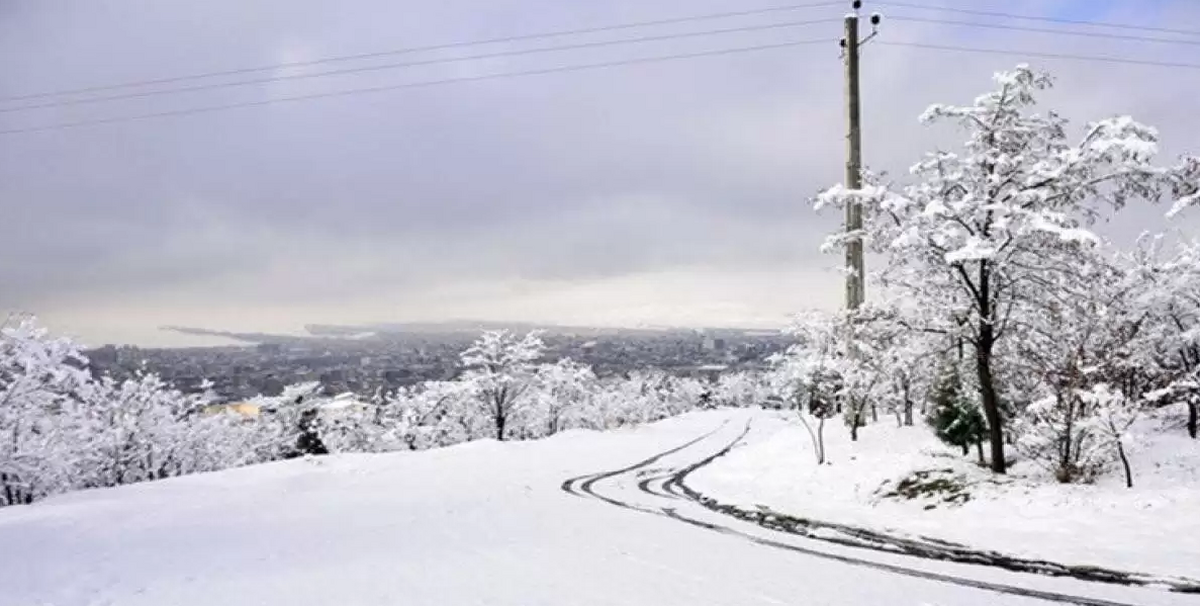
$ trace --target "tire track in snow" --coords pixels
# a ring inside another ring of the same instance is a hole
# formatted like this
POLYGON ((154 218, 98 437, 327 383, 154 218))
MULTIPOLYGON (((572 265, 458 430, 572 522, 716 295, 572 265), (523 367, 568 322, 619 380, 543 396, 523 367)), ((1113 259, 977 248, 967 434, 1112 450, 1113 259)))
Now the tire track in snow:
POLYGON ((637 486, 640 491, 647 493, 660 498, 673 499, 680 499, 680 496, 670 491, 668 487, 669 481, 677 470, 668 470, 668 475, 664 475, 654 474, 639 481, 637 486), (655 482, 662 482, 667 481, 657 487, 653 486, 655 482))
POLYGON ((1016 572, 1132 587, 1160 587, 1175 593, 1193 594, 1200 593, 1200 585, 1190 579, 1133 573, 1091 566, 1070 566, 1048 561, 1019 558, 1000 553, 974 549, 968 546, 926 537, 911 538, 892 535, 866 528, 792 517, 768 511, 751 511, 733 506, 723 505, 687 486, 685 482, 687 476, 728 453, 737 444, 736 440, 718 452, 679 471, 667 485, 672 492, 713 512, 754 524, 769 530, 845 546, 906 555, 932 560, 992 567, 1016 572))
MULTIPOLYGON (((687 442, 620 469, 583 475, 566 480, 559 486, 563 491, 581 498, 594 498, 621 508, 662 517, 709 531, 740 538, 760 545, 851 565, 911 577, 972 588, 990 592, 1044 600, 1049 602, 1090 606, 1139 606, 1135 604, 1027 588, 917 569, 846 555, 832 553, 749 534, 730 527, 689 517, 680 513, 676 507, 652 507, 631 503, 597 492, 596 483, 639 471, 667 457, 685 450, 714 435, 728 424, 727 420, 713 430, 687 442)), ((637 490, 656 499, 673 498, 687 501, 709 510, 698 494, 686 486, 685 481, 689 474, 709 464, 728 453, 741 442, 750 431, 751 425, 749 420, 744 429, 731 441, 714 453, 666 475, 654 475, 636 482, 637 490), (662 482, 656 488, 654 482, 662 482)), ((865 547, 859 544, 850 546, 865 547)))
POLYGON ((621 507, 642 510, 642 509, 620 501, 596 494, 593 487, 597 482, 631 472, 649 466, 666 457, 681 451, 715 434, 729 423, 726 419, 717 427, 709 432, 675 447, 658 453, 631 465, 617 470, 587 474, 565 480, 560 486, 561 490, 578 497, 590 497, 599 499, 621 507))

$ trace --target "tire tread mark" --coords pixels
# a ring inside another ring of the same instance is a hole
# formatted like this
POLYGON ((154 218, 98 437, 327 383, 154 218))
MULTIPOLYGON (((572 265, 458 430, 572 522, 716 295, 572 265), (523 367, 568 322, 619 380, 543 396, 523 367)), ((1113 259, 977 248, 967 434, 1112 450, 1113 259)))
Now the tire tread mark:
POLYGON ((652 464, 665 457, 683 450, 713 435, 729 422, 725 420, 716 428, 705 434, 679 445, 617 470, 587 474, 567 479, 560 485, 560 489, 575 496, 584 497, 589 496, 597 498, 602 498, 595 494, 592 488, 596 482, 642 468, 652 464))
MULTIPOLYGON (((715 429, 691 441, 619 470, 583 475, 564 481, 560 487, 563 491, 583 498, 592 497, 621 508, 663 517, 721 534, 737 537, 761 545, 855 566, 879 570, 895 574, 998 593, 1082 606, 1139 606, 1134 604, 1025 588, 916 569, 844 555, 825 552, 752 535, 729 527, 688 517, 678 513, 675 508, 653 509, 628 503, 596 493, 594 487, 596 482, 650 465, 664 457, 683 450, 714 434, 727 424, 728 420, 715 429), (578 488, 574 484, 583 481, 578 488)), ((674 473, 663 486, 666 491, 678 490, 682 497, 710 509, 691 495, 700 495, 684 483, 688 475, 727 454, 742 441, 749 432, 751 425, 749 420, 741 433, 719 451, 674 473)), ((648 494, 655 494, 645 489, 648 494)))
POLYGON ((864 528, 792 517, 768 511, 750 511, 734 506, 721 504, 685 484, 687 476, 730 452, 739 443, 740 438, 718 452, 680 470, 664 485, 668 490, 709 510, 775 531, 849 547, 870 549, 894 554, 898 553, 933 560, 987 566, 1017 572, 1128 586, 1164 585, 1173 593, 1200 593, 1200 586, 1190 579, 1157 578, 1152 576, 1088 566, 1068 566, 1048 561, 1017 558, 993 552, 982 551, 950 542, 926 539, 916 540, 893 536, 864 528), (829 529, 847 535, 852 539, 811 533, 810 529, 829 529))

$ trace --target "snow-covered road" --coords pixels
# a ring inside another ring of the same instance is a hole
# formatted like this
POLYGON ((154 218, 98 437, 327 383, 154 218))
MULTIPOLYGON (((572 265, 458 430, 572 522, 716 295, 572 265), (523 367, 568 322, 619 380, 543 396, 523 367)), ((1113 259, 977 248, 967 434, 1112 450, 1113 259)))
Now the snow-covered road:
POLYGON ((0 509, 0 606, 142 605, 146 606, 333 605, 648 605, 908 605, 919 606, 1048 604, 1075 595, 1085 604, 1187 604, 1197 598, 1156 591, 1040 577, 842 547, 774 533, 708 511, 680 496, 672 481, 676 472, 725 448, 750 427, 747 441, 761 438, 753 421, 770 412, 720 411, 693 414, 640 428, 605 433, 569 432, 542 441, 518 443, 480 442, 420 453, 344 456, 294 461, 53 498, 37 505, 0 509))

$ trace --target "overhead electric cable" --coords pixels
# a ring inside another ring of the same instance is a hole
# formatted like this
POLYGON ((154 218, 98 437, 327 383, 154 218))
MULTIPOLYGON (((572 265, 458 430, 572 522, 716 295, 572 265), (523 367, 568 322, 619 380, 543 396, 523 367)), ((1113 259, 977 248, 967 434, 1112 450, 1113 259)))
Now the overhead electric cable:
POLYGON ((66 106, 83 105, 103 102, 177 94, 251 85, 390 70, 457 62, 576 50, 690 38, 723 34, 761 31, 835 22, 841 22, 840 18, 803 20, 669 34, 524 49, 507 50, 456 57, 449 57, 383 64, 299 74, 284 74, 226 82, 209 83, 185 87, 126 93, 80 99, 59 100, 12 107, 0 107, 0 113, 8 113, 66 106))
POLYGON ((970 9, 906 2, 881 0, 874 3, 880 6, 946 12, 1012 19, 1048 22, 1054 23, 1076 25, 1177 34, 1192 36, 1200 36, 1200 30, 1190 30, 1144 25, 1042 16, 970 9))
POLYGON ((1061 35, 1124 40, 1155 43, 1190 45, 1200 45, 1200 39, 1192 40, 1157 38, 1153 37, 1102 32, 1031 27, 997 23, 987 23, 947 19, 927 18, 888 14, 888 20, 940 24, 991 29, 1010 30, 1061 35))
POLYGON ((273 64, 127 82, 1 97, 0 102, 7 102, 40 98, 81 94, 127 88, 173 83, 199 79, 309 66, 397 55, 491 44, 518 42, 558 37, 581 35, 648 27, 794 11, 815 8, 842 6, 843 2, 830 0, 825 1, 784 5, 736 11, 717 12, 673 18, 630 22, 601 26, 505 36, 465 41, 458 41, 331 57, 302 61, 283 62, 273 64))
POLYGON ((810 44, 836 44, 836 39, 822 38, 740 47, 735 47, 706 51, 658 56, 512 72, 416 82, 275 98, 248 102, 206 106, 186 109, 108 118, 94 119, 4 130, 0 130, 0 135, 9 135, 151 119, 190 115, 274 104, 375 93, 456 83, 501 79, 505 78, 549 74, 659 62, 787 48, 810 44))
POLYGON ((878 40, 876 44, 892 46, 912 47, 932 50, 994 54, 1098 62, 1191 69, 1200 69, 1200 63, 1186 63, 1088 55, 1081 55, 1010 49, 997 49, 921 43, 915 42, 878 40))

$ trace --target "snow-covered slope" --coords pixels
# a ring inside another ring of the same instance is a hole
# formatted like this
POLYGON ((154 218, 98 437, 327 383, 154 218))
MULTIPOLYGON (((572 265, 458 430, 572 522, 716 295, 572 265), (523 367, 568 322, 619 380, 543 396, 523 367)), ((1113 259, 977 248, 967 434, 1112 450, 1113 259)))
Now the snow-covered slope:
POLYGON ((830 465, 817 466, 808 434, 797 422, 773 421, 776 432, 768 438, 734 452, 690 477, 692 487, 725 503, 749 506, 765 505, 779 512, 821 520, 928 536, 1013 555, 1079 565, 1096 565, 1149 573, 1200 577, 1200 442, 1190 440, 1180 428, 1163 433, 1160 419, 1146 419, 1139 428, 1144 442, 1130 454, 1136 488, 1126 489, 1117 471, 1092 485, 1060 485, 1026 462, 1015 464, 1009 478, 997 478, 937 441, 925 427, 897 427, 890 418, 862 429, 859 442, 852 443, 845 428, 833 421, 825 430, 830 465), (903 478, 932 469, 929 481, 943 478, 963 486, 912 499, 885 497, 903 478))
MULTIPOLYGON (((637 490, 640 470, 590 487, 658 511, 656 516, 568 494, 560 488, 565 479, 592 472, 614 470, 707 434, 690 450, 657 461, 643 471, 653 474, 700 459, 734 440, 750 418, 769 435, 774 412, 724 411, 692 414, 636 429, 602 433, 572 431, 541 441, 503 444, 487 441, 416 453, 342 456, 293 461, 49 498, 43 502, 0 510, 0 606, 227 606, 260 605, 313 606, 603 605, 694 606, 777 604, 848 605, 1033 605, 1046 601, 910 574, 782 549, 746 540, 755 528, 724 532, 682 523, 662 514, 664 507, 698 517, 709 512, 669 496, 659 497, 637 490)), ((1061 580, 849 550, 912 568, 1057 591, 1088 592, 1127 604, 1185 604, 1190 597, 1061 580)))

